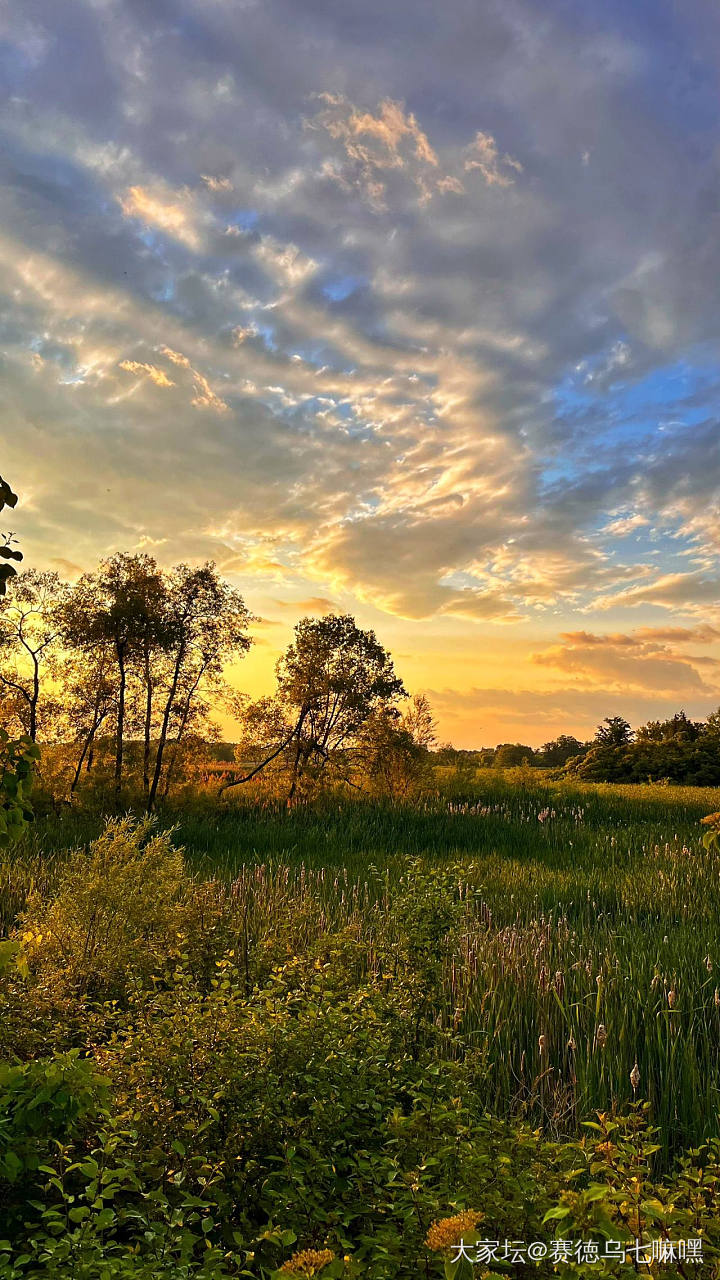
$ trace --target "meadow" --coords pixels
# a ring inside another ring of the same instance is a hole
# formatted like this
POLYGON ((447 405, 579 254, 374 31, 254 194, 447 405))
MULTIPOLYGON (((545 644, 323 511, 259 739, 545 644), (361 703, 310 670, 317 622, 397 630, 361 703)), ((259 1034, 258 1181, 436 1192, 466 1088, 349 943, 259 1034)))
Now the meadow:
MULTIPOLYGON (((172 829, 163 858, 183 847, 172 874, 150 861, 136 902, 142 840, 132 843, 132 824, 95 859, 69 852, 99 837, 103 815, 64 807, 39 812, 33 830, 0 869, 0 901, 5 932, 21 939, 25 988, 6 991, 5 1052, 31 1061, 50 1041, 57 1054, 88 1050, 111 1085, 112 1112, 148 1153, 163 1148, 172 1165, 208 1159, 222 1184, 230 1161, 242 1207, 232 1232, 219 1195, 212 1223, 224 1220, 223 1239, 243 1239, 234 1275, 271 1275, 292 1242, 343 1250, 347 1273, 380 1276, 435 1274, 420 1246, 432 1220, 454 1210, 487 1209, 488 1177, 471 1168, 478 1147, 508 1162, 508 1184, 494 1175, 495 1218, 515 1202, 519 1217, 506 1227, 517 1235, 551 1211, 575 1228, 626 1230, 630 1203, 668 1233, 683 1213, 681 1161, 709 1142, 698 1161, 711 1221, 717 1222, 718 1136, 720 1132, 720 853, 702 846, 700 819, 719 806, 714 790, 659 786, 570 785, 516 771, 503 777, 488 770, 469 778, 438 771, 433 791, 411 805, 385 804, 332 795, 291 809, 268 798, 196 796, 157 814, 156 830, 172 829), (605 1169, 606 1196, 577 1205, 572 1196, 591 1172, 598 1181, 598 1149, 617 1151, 617 1167, 605 1169), (403 1229, 388 1206, 411 1169, 418 1181, 403 1229), (385 1228, 413 1239, 414 1261, 406 1267, 382 1233, 385 1228), (357 1159, 381 1171, 385 1190, 359 1191, 357 1159), (615 1124, 642 1131, 623 1164, 615 1124), (265 1100, 249 1099, 247 1073, 263 1081, 265 1100), (187 1136, 204 1128, 217 1135, 211 1148, 187 1136), (359 1195, 365 1207, 343 1219, 342 1205, 359 1195), (281 1117, 264 1111, 272 1095, 282 1095, 281 1117), (27 1014, 27 982, 35 983, 35 1013, 27 1014), (445 1117, 444 1131, 434 1132, 427 1111, 445 1117), (532 1147, 532 1168, 514 1155, 532 1147), (142 920, 153 918, 141 944, 142 920)), ((710 1260, 693 1275, 717 1275, 710 1260)), ((598 1274, 573 1267, 559 1274, 598 1274)))
MULTIPOLYGON (((472 904, 438 990, 437 1016, 461 1026, 482 1053, 488 1107, 500 1112, 519 1110, 562 1126, 566 1118, 633 1097, 630 1074, 637 1061, 644 1096, 650 1099, 667 1150, 699 1140, 720 1127, 720 856, 702 848, 700 819, 718 805, 714 789, 596 785, 582 788, 491 778, 461 785, 446 776, 433 796, 405 807, 332 800, 291 810, 274 802, 217 805, 211 800, 161 814, 160 825, 172 825, 194 875, 237 884, 254 864, 266 929, 299 904, 316 903, 331 929, 354 925, 365 938, 381 929, 392 935, 396 885, 418 865, 444 869, 456 877, 458 900, 472 904)), ((52 881, 52 863, 63 851, 98 834, 101 824, 97 815, 62 813, 39 819, 25 855, 52 881)))

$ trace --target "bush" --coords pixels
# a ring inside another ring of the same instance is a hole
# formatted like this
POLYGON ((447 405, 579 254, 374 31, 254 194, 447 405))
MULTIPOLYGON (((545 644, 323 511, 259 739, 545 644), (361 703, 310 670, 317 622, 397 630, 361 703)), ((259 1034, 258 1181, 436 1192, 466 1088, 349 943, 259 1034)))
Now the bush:
POLYGON ((138 821, 128 817, 110 821, 99 838, 93 841, 87 854, 76 852, 60 870, 56 895, 47 901, 37 892, 29 896, 19 932, 24 961, 32 974, 60 998, 70 995, 90 995, 98 999, 124 996, 129 974, 149 975, 164 959, 175 943, 179 920, 179 902, 187 883, 182 851, 174 847, 170 832, 154 833, 151 819, 138 821))

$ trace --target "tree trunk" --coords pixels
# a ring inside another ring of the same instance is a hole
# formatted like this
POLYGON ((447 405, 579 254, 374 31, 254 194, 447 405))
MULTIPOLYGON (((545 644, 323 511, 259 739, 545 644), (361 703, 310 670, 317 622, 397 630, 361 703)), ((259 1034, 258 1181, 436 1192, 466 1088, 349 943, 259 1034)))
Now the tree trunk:
POLYGON ((193 697, 197 691, 204 672, 204 666, 198 673, 197 677, 187 695, 184 705, 175 742, 175 748, 168 766, 162 793, 163 799, 167 798, 171 780, 177 760, 180 745, 186 729, 188 721, 193 697))
POLYGON ((150 784, 150 760, 153 689, 149 647, 146 643, 144 656, 146 691, 146 699, 143 754, 143 789, 147 795, 150 784))
POLYGON ((80 757, 77 764, 70 790, 71 795, 74 793, 78 786, 83 764, 87 755, 88 761, 86 772, 89 772, 92 765, 92 753, 91 749, 98 729, 105 716, 99 717, 96 711, 92 725, 85 739, 80 757))
POLYGON ((32 657, 33 661, 33 683, 32 694, 30 699, 29 736, 34 743, 37 736, 37 710, 39 699, 40 688, 39 679, 39 664, 36 654, 33 653, 32 657))
POLYGON ((184 643, 179 649, 175 665, 171 686, 164 709, 157 749, 152 782, 148 799, 148 813, 152 810, 156 799, 161 773, 164 753, 167 737, 170 717, 179 681, 180 674, 185 655, 185 646, 184 643))
POLYGON ((120 792, 122 785, 123 757, 123 744, 125 709, 126 676, 125 661, 125 644, 119 643, 116 648, 119 672, 118 704, 116 742, 115 777, 115 788, 116 796, 120 792))

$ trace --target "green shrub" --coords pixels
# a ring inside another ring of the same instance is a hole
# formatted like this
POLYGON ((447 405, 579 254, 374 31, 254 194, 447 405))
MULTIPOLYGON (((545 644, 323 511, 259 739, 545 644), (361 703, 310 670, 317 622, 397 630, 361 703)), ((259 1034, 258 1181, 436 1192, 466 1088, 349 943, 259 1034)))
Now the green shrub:
POLYGON ((77 853, 61 867, 56 895, 48 900, 36 892, 29 895, 19 932, 24 960, 32 974, 61 997, 68 994, 91 995, 97 999, 123 995, 129 974, 150 974, 173 947, 179 925, 178 902, 187 883, 182 851, 173 846, 170 832, 154 833, 152 821, 127 817, 110 821, 101 835, 91 843, 88 854, 77 853))

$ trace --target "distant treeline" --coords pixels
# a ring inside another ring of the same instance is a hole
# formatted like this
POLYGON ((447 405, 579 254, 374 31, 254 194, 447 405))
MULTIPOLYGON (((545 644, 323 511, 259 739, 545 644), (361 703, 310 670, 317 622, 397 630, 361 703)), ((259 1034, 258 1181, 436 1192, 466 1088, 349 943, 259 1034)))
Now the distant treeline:
POLYGON ((720 708, 703 721, 693 721, 681 710, 666 720, 650 721, 635 730, 621 716, 607 717, 598 728, 593 739, 583 742, 571 735, 561 735, 537 749, 518 743, 503 743, 494 748, 466 751, 443 746, 438 753, 440 762, 462 769, 491 768, 506 769, 524 765, 551 769, 559 775, 590 781, 625 782, 670 782, 688 785, 711 786, 720 785, 720 708))

